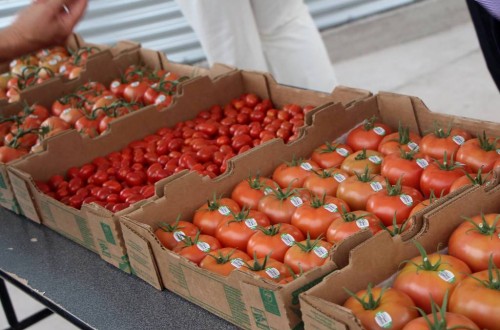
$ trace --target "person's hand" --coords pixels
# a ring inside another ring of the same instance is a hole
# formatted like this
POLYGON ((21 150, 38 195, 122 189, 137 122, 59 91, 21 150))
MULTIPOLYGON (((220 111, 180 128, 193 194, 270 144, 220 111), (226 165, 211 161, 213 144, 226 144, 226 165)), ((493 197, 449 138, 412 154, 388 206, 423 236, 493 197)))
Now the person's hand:
POLYGON ((16 53, 14 56, 30 52, 46 47, 64 43, 73 30, 73 29, 85 12, 88 0, 35 0, 32 4, 19 12, 14 22, 4 32, 4 36, 11 42, 12 52, 16 53))

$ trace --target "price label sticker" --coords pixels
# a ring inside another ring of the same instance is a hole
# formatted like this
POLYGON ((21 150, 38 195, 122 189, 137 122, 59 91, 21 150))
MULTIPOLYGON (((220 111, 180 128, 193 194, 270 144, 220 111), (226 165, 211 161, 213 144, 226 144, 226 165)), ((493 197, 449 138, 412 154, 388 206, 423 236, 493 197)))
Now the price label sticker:
POLYGON ((208 243, 204 242, 198 242, 196 245, 199 250, 206 253, 210 252, 211 248, 210 250, 210 245, 208 243))
POLYGON ((347 157, 349 154, 348 150, 344 148, 336 148, 336 152, 340 155, 344 157, 347 157))
POLYGON ((234 267, 239 269, 240 268, 245 264, 243 260, 239 258, 235 258, 230 261, 230 264, 234 267))
POLYGON ((183 241, 186 236, 184 232, 182 231, 175 231, 173 234, 174 239, 178 242, 183 241))
POLYGON ((368 160, 373 163, 379 165, 377 164, 381 164, 382 160, 382 158, 378 156, 375 155, 373 156, 368 157, 368 160))
POLYGON ((326 259, 328 256, 328 250, 322 246, 315 246, 313 250, 315 254, 319 257, 323 259, 326 259))
POLYGON ((370 185, 373 191, 377 192, 382 190, 383 188, 382 184, 379 182, 371 182, 370 185))
POLYGON ((49 65, 53 65, 52 66, 57 64, 58 62, 58 60, 54 58, 52 59, 48 62, 49 65))
POLYGON ((408 206, 412 206, 413 204, 413 200, 411 196, 406 194, 401 194, 400 196, 400 200, 402 201, 404 205, 408 206))
POLYGON ((420 158, 416 159, 416 161, 417 165, 423 169, 424 169, 429 166, 429 165, 428 161, 422 158, 420 158))
POLYGON ((271 194, 273 191, 271 188, 265 188, 264 190, 264 194, 267 195, 271 194))
POLYGON ((303 200, 299 197, 295 196, 291 198, 290 201, 295 207, 298 207, 302 205, 303 204, 303 200))
POLYGON ((451 271, 447 270, 442 270, 438 272, 438 276, 443 280, 449 283, 454 283, 456 278, 455 277, 455 276, 451 271))
POLYGON ((229 215, 231 213, 230 209, 226 206, 221 206, 218 208, 218 212, 223 215, 229 215))
POLYGON ((456 135, 452 137, 452 139, 457 145, 461 145, 465 142, 465 138, 459 135, 456 135))
POLYGON ((376 134, 380 136, 384 136, 386 133, 385 129, 379 126, 377 126, 373 128, 373 130, 376 134))
POLYGON ((249 218, 245 220, 245 225, 250 229, 254 230, 256 229, 258 225, 256 220, 253 218, 249 218))
POLYGON ((159 104, 165 101, 166 100, 166 96, 164 94, 160 94, 155 100, 155 104, 159 104))
POLYGON ((281 239, 284 243, 285 245, 289 246, 293 246, 295 242, 295 240, 293 236, 289 234, 286 233, 281 235, 281 239))
POLYGON ((407 145, 410 150, 415 151, 419 150, 419 148, 418 144, 412 141, 410 141, 407 145))
POLYGON ((270 268, 266 268, 265 272, 270 278, 275 279, 279 278, 281 274, 280 273, 277 269, 273 267, 268 267, 270 268))
POLYGON ((496 149, 497 154, 499 154, 500 156, 500 149, 496 149))
POLYGON ((376 313, 375 317, 375 321, 379 327, 386 329, 388 329, 392 327, 392 319, 389 313, 388 313, 384 311, 379 311, 381 312, 376 313))
POLYGON ((114 81, 113 83, 112 81, 111 87, 114 88, 115 88, 121 85, 122 84, 118 81, 114 81))
POLYGON ((300 167, 305 170, 307 171, 311 171, 313 168, 311 164, 307 162, 302 162, 304 163, 301 163, 300 167))
POLYGON ((330 204, 325 204, 323 207, 323 208, 332 213, 334 213, 338 212, 338 208, 337 205, 336 205, 332 203, 328 203, 330 204))
POLYGON ((357 224, 358 228, 363 229, 369 227, 369 221, 367 219, 361 218, 356 220, 356 226, 357 224))
POLYGON ((346 178, 343 174, 337 173, 333 175, 333 178, 339 183, 340 183, 346 180, 346 178))
POLYGON ((68 70, 67 69, 66 65, 61 65, 59 69, 59 73, 64 73, 68 70))

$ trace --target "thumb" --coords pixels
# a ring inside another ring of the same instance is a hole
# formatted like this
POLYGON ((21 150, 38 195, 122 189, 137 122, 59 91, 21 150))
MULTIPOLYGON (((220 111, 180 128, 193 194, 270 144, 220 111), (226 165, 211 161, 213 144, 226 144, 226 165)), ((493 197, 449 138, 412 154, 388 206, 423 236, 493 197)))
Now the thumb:
POLYGON ((69 30, 73 30, 74 26, 77 24, 84 14, 89 0, 52 0, 55 2, 62 2, 62 6, 66 6, 61 13, 60 11, 59 18, 62 25, 63 23, 63 28, 69 30))

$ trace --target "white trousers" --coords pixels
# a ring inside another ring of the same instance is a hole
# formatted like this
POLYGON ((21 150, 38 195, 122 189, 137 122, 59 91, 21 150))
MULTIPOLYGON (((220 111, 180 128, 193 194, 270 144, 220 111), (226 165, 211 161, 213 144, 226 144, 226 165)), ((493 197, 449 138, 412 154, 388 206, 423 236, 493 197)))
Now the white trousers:
POLYGON ((307 7, 302 0, 176 0, 184 15, 197 35, 204 50, 210 65, 217 62, 234 66, 243 69, 271 72, 279 83, 326 92, 331 92, 337 83, 334 71, 322 39, 312 19, 307 7))

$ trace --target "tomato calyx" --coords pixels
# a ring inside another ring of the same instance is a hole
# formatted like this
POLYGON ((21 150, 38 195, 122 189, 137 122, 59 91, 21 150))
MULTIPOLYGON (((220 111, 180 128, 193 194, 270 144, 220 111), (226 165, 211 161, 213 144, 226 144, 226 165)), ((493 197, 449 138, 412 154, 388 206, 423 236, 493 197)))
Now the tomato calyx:
POLYGON ((312 172, 319 177, 325 179, 329 178, 333 178, 334 176, 335 169, 333 170, 322 169, 319 171, 313 169, 313 170, 310 171, 312 172))
POLYGON ((311 196, 310 205, 311 207, 315 209, 317 209, 322 207, 327 204, 325 202, 326 196, 326 194, 323 194, 321 198, 314 194, 311 196))
POLYGON ((74 58, 73 62, 75 65, 79 65, 83 58, 85 58, 84 56, 92 54, 93 51, 95 51, 99 52, 101 50, 97 47, 93 46, 87 46, 85 47, 81 47, 79 48, 75 51, 70 53, 74 58))
POLYGON ((221 198, 216 196, 215 193, 212 200, 207 200, 207 209, 210 211, 214 211, 218 210, 221 206, 220 200, 221 198))
POLYGON ((476 175, 476 177, 470 176, 472 175, 465 171, 464 171, 466 176, 469 180, 472 185, 481 185, 485 184, 488 180, 488 178, 490 175, 485 176, 487 177, 483 177, 482 172, 483 167, 480 167, 476 175))
POLYGON ((263 182, 260 177, 260 174, 256 174, 255 178, 251 176, 247 178, 247 181, 251 189, 257 190, 261 190, 265 188, 266 188, 266 186, 263 182))
POLYGON ((372 283, 369 283, 366 292, 362 297, 358 297, 355 293, 345 287, 343 287, 344 291, 345 291, 352 297, 362 306, 364 310, 373 310, 377 309, 380 305, 380 303, 384 293, 387 289, 387 287, 383 287, 378 298, 376 299, 375 300, 373 295, 372 288, 372 283))
POLYGON ((287 199, 297 193, 297 189, 293 188, 292 187, 292 183, 297 179, 293 179, 290 183, 288 187, 284 190, 280 187, 278 186, 274 188, 270 187, 271 186, 266 186, 266 190, 268 191, 275 196, 275 198, 281 201, 283 201, 287 199))
POLYGON ((401 125, 401 121, 398 126, 398 138, 394 140, 396 141, 401 145, 406 145, 410 143, 411 142, 410 135, 409 127, 401 125))
POLYGON ((288 162, 283 162, 289 167, 293 167, 300 166, 303 162, 304 164, 304 159, 302 158, 295 158, 295 154, 292 159, 292 161, 288 162))
POLYGON ((19 140, 24 136, 30 134, 34 134, 38 135, 42 138, 47 134, 49 133, 50 129, 48 126, 42 126, 44 127, 34 128, 26 130, 19 128, 16 134, 14 135, 12 140, 8 143, 5 145, 11 148, 15 149, 19 148, 19 140))
POLYGON ((494 235, 497 230, 499 230, 500 226, 497 225, 500 219, 500 215, 497 216, 492 224, 490 226, 486 220, 484 213, 481 212, 481 223, 478 224, 468 217, 462 217, 474 227, 470 229, 466 232, 475 231, 486 236, 490 236, 494 235))
POLYGON ((346 208, 342 204, 342 209, 341 216, 344 222, 354 222, 363 218, 369 215, 370 215, 370 213, 362 214, 357 216, 356 213, 352 212, 348 212, 346 208))
POLYGON ((492 140, 488 138, 485 131, 484 130, 482 135, 478 135, 478 139, 479 143, 481 149, 487 152, 496 150, 497 148, 496 146, 499 139, 498 137, 496 138, 491 142, 489 141, 492 140))
POLYGON ((261 231, 264 235, 269 236, 273 236, 277 235, 280 231, 281 227, 281 223, 277 223, 279 224, 271 225, 266 227, 258 226, 257 229, 261 231))
POLYGON ((266 255, 261 262, 257 261, 260 259, 257 256, 256 252, 254 252, 253 259, 253 264, 252 266, 250 265, 245 261, 243 261, 244 265, 250 270, 256 272, 261 271, 266 269, 266 265, 270 257, 270 254, 266 255))
POLYGON ((339 143, 335 143, 333 144, 330 142, 325 142, 325 148, 318 148, 318 150, 317 150, 320 154, 331 153, 336 151, 339 145, 339 143))
POLYGON ((446 138, 450 136, 451 134, 452 126, 451 121, 449 124, 447 130, 443 129, 439 123, 435 121, 433 124, 433 128, 432 133, 438 138, 446 138))
POLYGON ((447 153, 445 150, 443 160, 441 161, 434 159, 434 163, 437 165, 440 170, 447 171, 452 171, 458 168, 463 168, 464 166, 463 164, 459 163, 454 160, 454 154, 450 155, 449 160, 448 157, 447 153))
POLYGON ((309 253, 313 251, 318 247, 319 243, 322 239, 322 237, 323 235, 318 236, 314 241, 311 241, 311 238, 309 233, 308 231, 307 236, 305 242, 305 244, 302 243, 297 241, 294 242, 294 245, 298 246, 301 250, 302 251, 306 253, 309 253))
POLYGON ((477 278, 473 275, 467 275, 469 276, 478 282, 483 286, 486 288, 493 290, 500 291, 500 270, 498 269, 493 261, 493 254, 490 254, 488 266, 488 279, 486 280, 482 280, 477 278))
POLYGON ((218 264, 225 264, 236 258, 232 258, 232 256, 237 249, 235 248, 228 253, 224 255, 221 251, 215 251, 215 254, 208 254, 208 256, 212 257, 216 262, 218 264))
POLYGON ((393 220, 392 225, 392 229, 386 226, 383 222, 379 222, 379 226, 384 230, 388 232, 391 236, 392 237, 402 234, 406 229, 407 226, 410 221, 410 218, 404 220, 400 226, 397 222, 397 212, 394 212, 393 220))
POLYGON ((421 244, 416 241, 415 241, 413 242, 419 251, 421 255, 422 259, 422 263, 418 264, 410 260, 406 260, 402 262, 404 263, 408 262, 414 265, 418 270, 429 271, 437 271, 441 265, 441 255, 439 255, 439 258, 434 265, 429 259, 427 253, 421 244))
POLYGON ((175 222, 173 224, 169 224, 164 222, 160 222, 158 225, 159 228, 165 232, 167 232, 171 233, 179 230, 185 227, 179 225, 179 222, 181 217, 182 216, 178 215, 175 222))
POLYGON ((366 151, 366 149, 362 149, 361 152, 360 152, 356 155, 354 159, 357 160, 364 160, 368 158, 366 151))
POLYGON ((202 232, 198 230, 198 231, 194 238, 190 236, 186 236, 179 242, 183 244, 183 247, 188 247, 196 245, 199 243, 199 237, 201 233, 202 232))
POLYGON ((80 95, 76 94, 68 94, 56 100, 63 105, 67 105, 71 103, 71 100, 75 99, 78 100, 76 105, 77 107, 81 107, 87 100, 86 98, 80 95))
POLYGON ((364 171, 362 173, 357 171, 354 172, 358 180, 358 181, 368 183, 366 182, 371 182, 375 176, 370 174, 370 171, 368 166, 366 166, 364 171))
POLYGON ((410 161, 415 160, 415 155, 417 154, 418 150, 419 149, 410 150, 412 151, 407 151, 402 148, 400 148, 400 157, 403 159, 408 160, 410 161))
POLYGON ((236 213, 232 211, 230 211, 230 216, 231 214, 232 219, 227 222, 227 226, 228 225, 231 223, 238 223, 243 222, 248 219, 248 214, 249 216, 250 209, 246 208, 243 208, 241 211, 236 213))
POLYGON ((457 325, 453 327, 449 328, 447 326, 446 315, 448 300, 448 295, 449 291, 447 290, 444 296, 442 306, 438 306, 430 294, 431 309, 432 323, 426 312, 419 307, 415 307, 424 319, 427 324, 429 330, 442 330, 465 329, 471 329, 467 327, 462 325, 457 325))
POLYGON ((375 127, 375 123, 378 118, 375 116, 374 116, 369 119, 366 119, 365 124, 364 122, 363 127, 365 131, 369 131, 373 129, 375 127))

